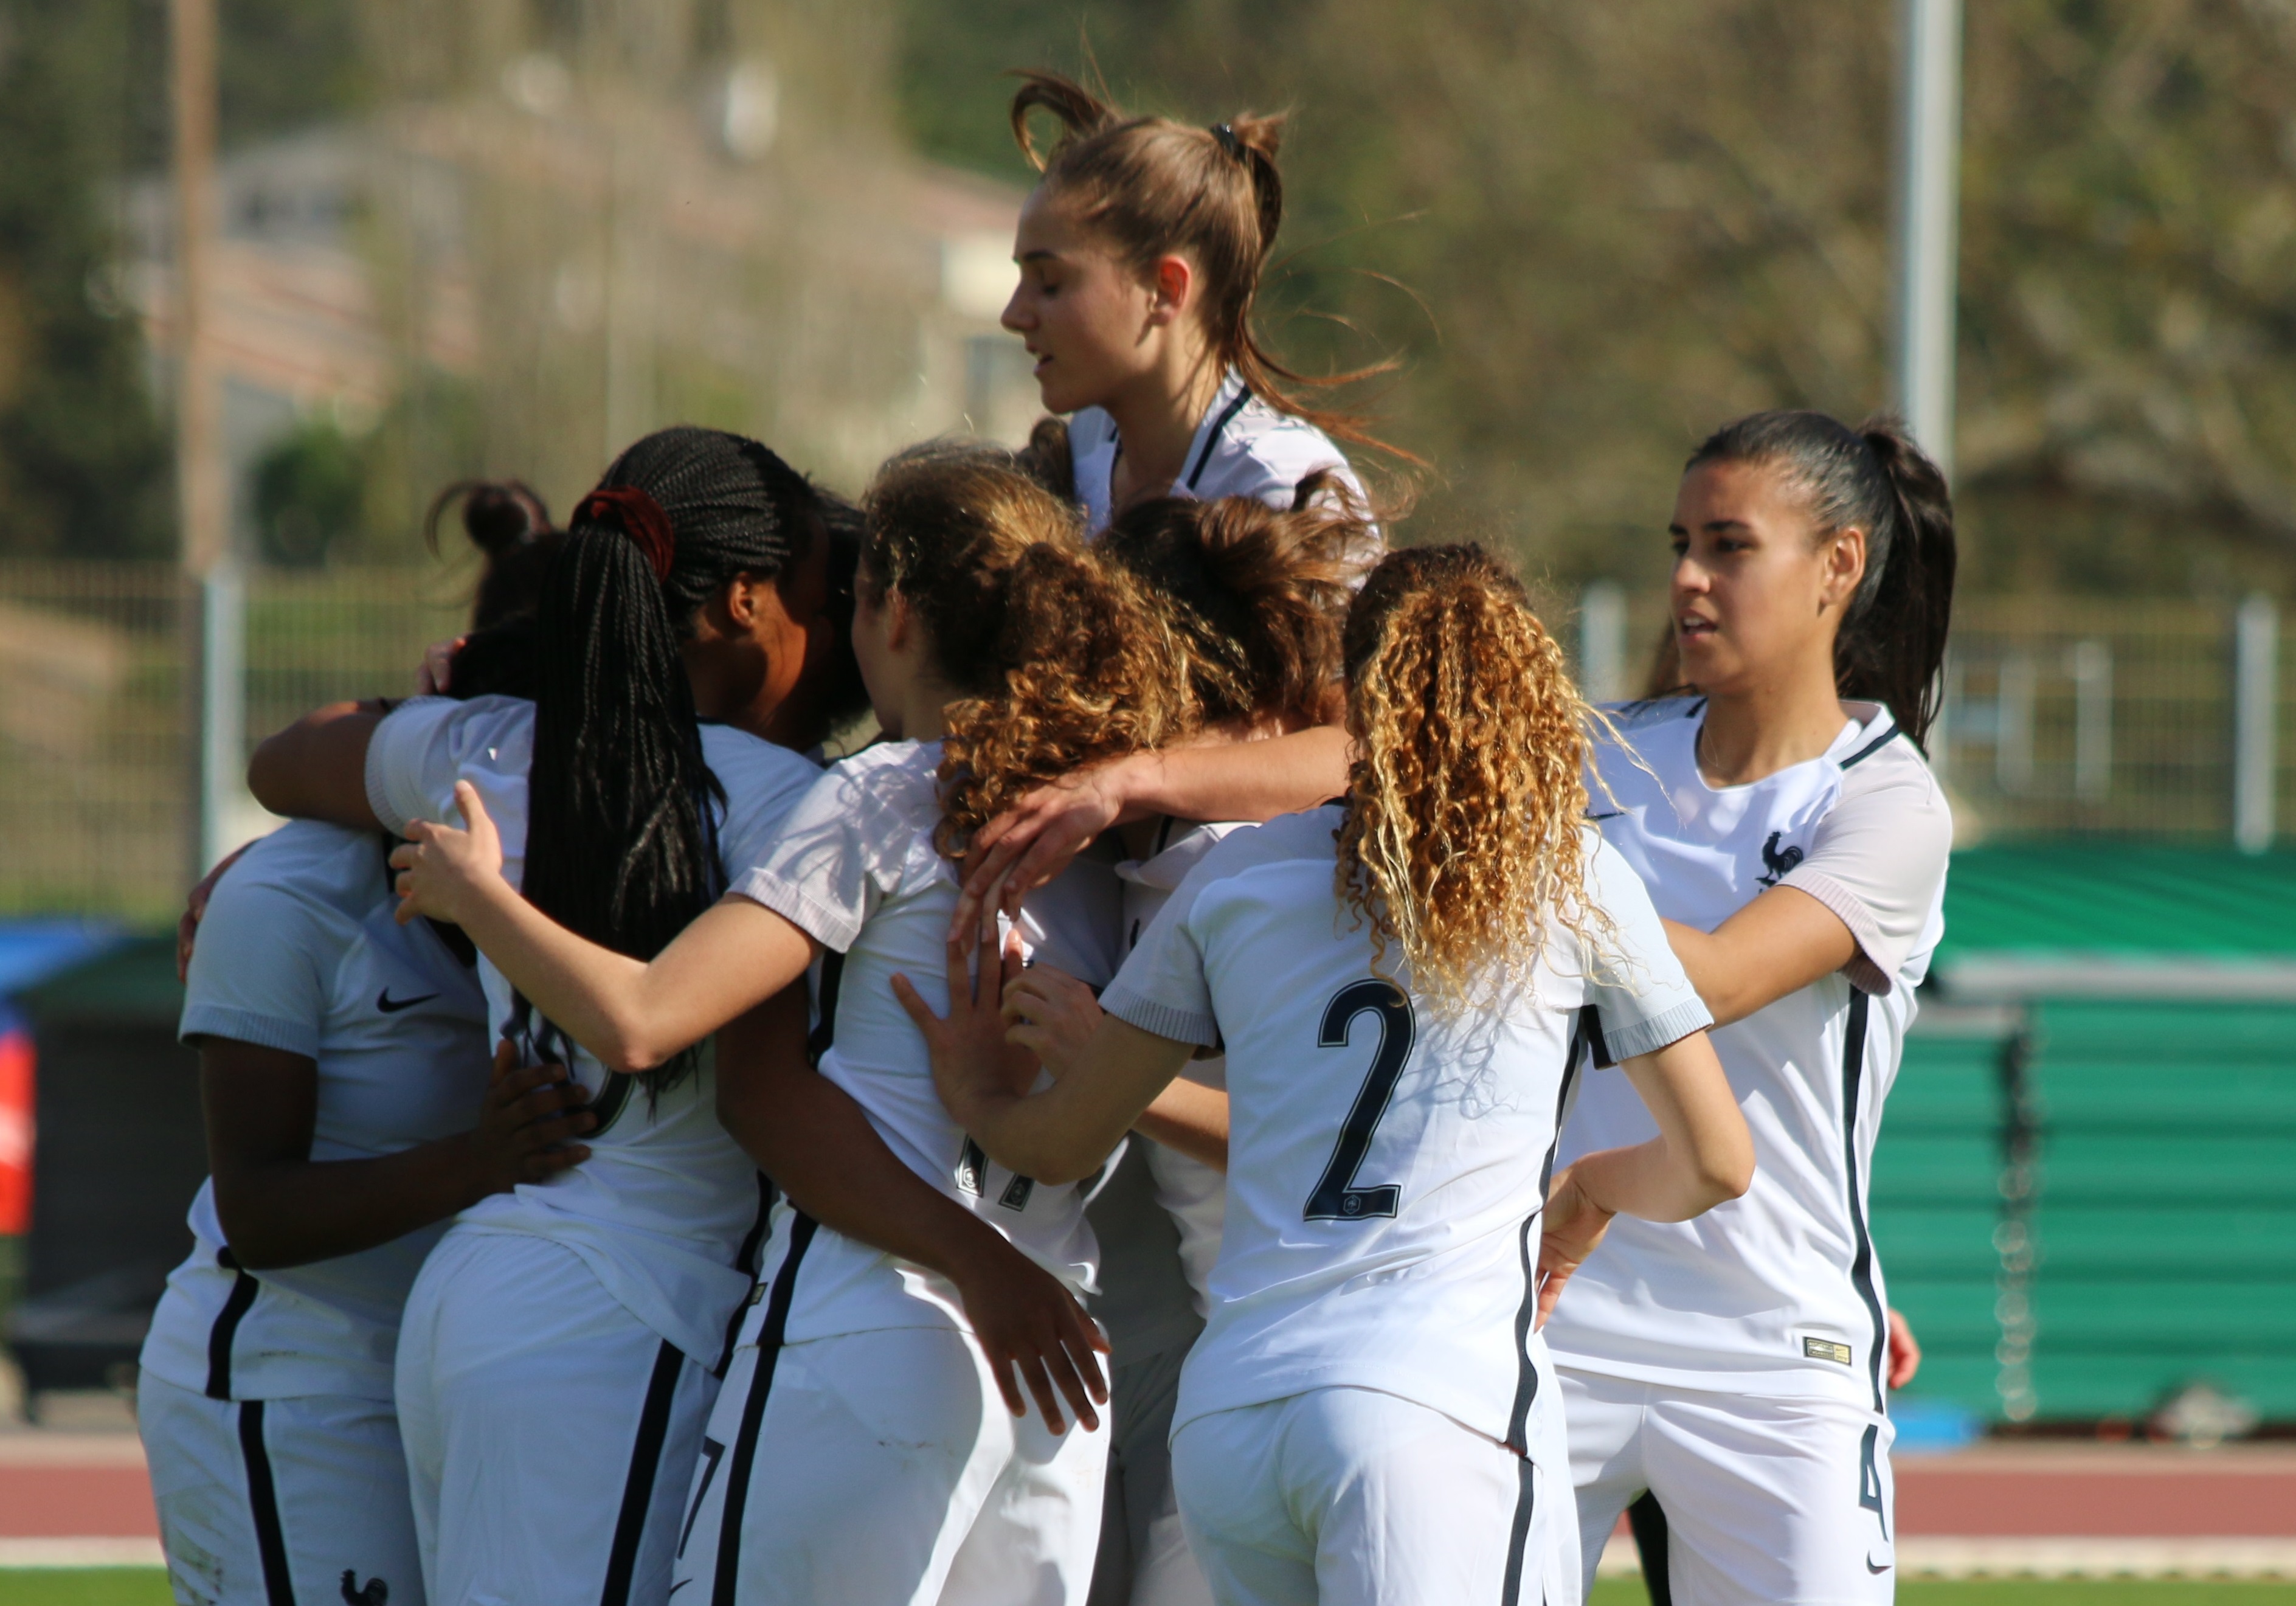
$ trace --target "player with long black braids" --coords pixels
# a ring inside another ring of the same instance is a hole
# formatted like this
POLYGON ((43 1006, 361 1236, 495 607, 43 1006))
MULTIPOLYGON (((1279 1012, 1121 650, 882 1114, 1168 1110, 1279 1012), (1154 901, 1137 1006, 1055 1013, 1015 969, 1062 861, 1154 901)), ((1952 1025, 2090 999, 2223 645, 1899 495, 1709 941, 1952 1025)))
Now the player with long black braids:
MULTIPOLYGON (((822 963, 821 1078, 848 1092, 900 1158, 917 1204, 873 1184, 873 1229, 852 1209, 835 1217, 791 1176, 767 1247, 760 1296, 742 1319, 681 1534, 677 1576, 716 1602, 1061 1602, 1081 1593, 1097 1536, 1105 1435, 1096 1431, 1101 1339, 1072 1295, 1090 1290, 1095 1257, 1078 1191, 1009 1175, 983 1159, 935 1098, 921 1040, 882 983, 888 971, 936 959, 957 889, 943 792, 1038 783, 1071 766, 1161 741, 1176 717, 1170 652, 1135 585, 1092 558, 1069 511, 996 451, 937 447, 901 455, 872 482, 855 617, 856 651, 883 740, 832 767, 791 815, 767 859, 651 960, 586 939, 516 893, 489 805, 464 789, 465 831, 419 824, 399 856, 409 907, 463 922, 482 950, 586 1047, 617 1064, 655 1064, 822 963), (964 1215, 1037 1279, 1006 1299, 975 1285, 964 1264, 914 1245, 914 1222, 941 1209, 964 1215), (1032 718, 994 752, 963 742, 975 709, 1025 692, 1032 718)), ((1115 971, 1118 889, 1110 866, 1082 864, 1032 897, 1018 923, 1039 953, 1088 978, 1115 971)), ((794 1145, 814 1143, 808 1120, 779 1123, 794 1145)))
MULTIPOLYGON (((759 1165, 788 1188, 850 1188, 896 1214, 919 1259, 957 1266, 966 1293, 993 1308, 987 1325, 1069 1295, 975 1220, 914 1182, 845 1096, 810 1070, 803 985, 768 989, 712 1048, 690 1037, 643 1061, 599 1059, 488 963, 482 968, 494 1025, 528 1059, 564 1052, 598 1118, 580 1182, 525 1188, 464 1214, 424 1268, 400 1347, 397 1388, 428 1573, 439 1599, 660 1601, 667 1597, 680 1511, 772 1200, 759 1165)), ((348 709, 325 709, 260 749, 250 781, 275 809, 411 829, 463 799, 503 832, 507 874, 612 953, 657 950, 764 856, 782 816, 820 772, 788 747, 817 744, 860 682, 850 660, 852 520, 759 444, 718 431, 681 428, 651 436, 624 454, 577 509, 537 619, 537 700, 415 701, 381 720, 348 709)))
MULTIPOLYGON (((1593 751, 1600 830, 1647 883, 1674 950, 1718 1022, 1712 1037, 1752 1132, 1759 1168, 1749 1194, 1691 1223, 1621 1222, 1562 1301, 1547 1335, 1563 1382, 1587 1568, 1624 1507, 1649 1491, 1668 1530, 1664 1550, 1676 1597, 1703 1602, 1889 1602, 1895 1581, 1887 1389, 1899 1360, 1866 1209, 1874 1143, 1941 920, 1952 815, 1921 750, 1936 715, 1956 560, 1952 509, 1942 474, 1890 417, 1854 429, 1817 412, 1754 414, 1714 432, 1688 460, 1674 502, 1670 614, 1680 692, 1612 710, 1615 732, 1593 751)), ((1600 1079, 1587 1085, 1565 1129, 1564 1155, 1633 1141, 1649 1129, 1645 1114, 1600 1079)))

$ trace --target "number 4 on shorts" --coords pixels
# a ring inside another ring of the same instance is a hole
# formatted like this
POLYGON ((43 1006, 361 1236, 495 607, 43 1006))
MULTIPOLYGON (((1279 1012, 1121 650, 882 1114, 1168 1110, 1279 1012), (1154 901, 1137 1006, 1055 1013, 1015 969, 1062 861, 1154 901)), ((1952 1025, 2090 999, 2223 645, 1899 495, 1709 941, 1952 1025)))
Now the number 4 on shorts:
POLYGON ((1392 981, 1374 978, 1352 983, 1332 997, 1322 1018, 1318 1043, 1323 1047, 1347 1047, 1354 1021, 1365 1013, 1377 1016, 1381 1037, 1370 1069, 1349 1113, 1330 1160, 1307 1201, 1303 1215, 1307 1220, 1357 1220, 1396 1216, 1399 1200, 1398 1184, 1357 1185, 1356 1178, 1415 1039, 1415 1019, 1409 996, 1392 981))

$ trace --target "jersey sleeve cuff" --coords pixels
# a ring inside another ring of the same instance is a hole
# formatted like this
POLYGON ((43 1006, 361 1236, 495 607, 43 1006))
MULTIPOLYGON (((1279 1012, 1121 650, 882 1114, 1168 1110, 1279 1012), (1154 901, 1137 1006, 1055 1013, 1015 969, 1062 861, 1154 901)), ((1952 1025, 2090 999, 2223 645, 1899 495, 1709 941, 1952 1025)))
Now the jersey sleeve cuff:
POLYGON ((1886 996, 1892 989, 1890 973, 1900 955, 1891 955, 1890 946, 1864 900, 1840 881, 1822 872, 1798 870, 1790 873, 1778 882, 1816 899, 1845 923, 1857 948, 1841 971, 1857 989, 1871 996, 1886 996))
POLYGON ((1216 1047, 1221 1043, 1217 1023, 1210 1016, 1148 998, 1127 987, 1120 980, 1111 985, 1099 1000, 1103 1012, 1154 1036, 1205 1047, 1216 1047))
POLYGON ((408 822, 397 809, 389 791, 381 733, 379 727, 374 740, 370 740, 364 765, 364 785, 367 801, 378 822, 393 836, 404 838, 408 822))
POLYGON ((189 1043, 201 1037, 222 1037, 300 1055, 316 1061, 319 1045, 317 1032, 308 1022, 296 1021, 212 1004, 192 1003, 185 1007, 179 1026, 178 1039, 189 1043))
POLYGON ((1659 1014, 1615 1027, 1605 1020, 1603 1037, 1611 1063, 1654 1053, 1712 1024, 1712 1016, 1702 1000, 1693 995, 1659 1014))
POLYGON ((849 951, 859 935, 861 922, 847 912, 824 904, 767 869, 754 867, 734 881, 728 890, 780 914, 833 951, 841 954, 849 951))

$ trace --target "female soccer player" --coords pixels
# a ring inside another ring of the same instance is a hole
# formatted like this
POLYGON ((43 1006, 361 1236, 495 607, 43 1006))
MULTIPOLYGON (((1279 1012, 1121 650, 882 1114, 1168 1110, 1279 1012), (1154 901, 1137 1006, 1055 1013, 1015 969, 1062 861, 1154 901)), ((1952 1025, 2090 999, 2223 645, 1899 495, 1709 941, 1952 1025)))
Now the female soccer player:
POLYGON ((295 1599, 423 1602, 423 1580, 393 1396, 393 1359, 404 1303, 424 1258, 457 1210, 580 1162, 591 1115, 556 1067, 496 1065, 489 1084, 486 1009, 467 941, 451 927, 396 923, 385 837, 297 820, 250 847, 215 889, 189 970, 182 1035, 199 1051, 211 1170, 189 1214, 195 1250, 171 1275, 143 1349, 137 1413, 177 1596, 246 1606, 295 1599))
POLYGON ((1001 321, 1026 342, 1047 410, 1074 416, 1069 432, 1075 492, 1095 534, 1126 507, 1153 497, 1248 496, 1289 508, 1296 485, 1314 471, 1327 471, 1335 492, 1365 506, 1363 488, 1326 430, 1375 446, 1347 415, 1314 407, 1296 392, 1308 381, 1274 358, 1251 325, 1259 279, 1282 220, 1283 197, 1276 160, 1283 119, 1244 115, 1204 129, 1158 118, 1129 118, 1059 74, 1027 71, 1010 111, 1015 140, 1043 176, 1023 207, 1014 246, 1021 277, 1001 321), (1055 117, 1063 132, 1048 154, 1037 152, 1027 119, 1038 109, 1055 117))
MULTIPOLYGON (((1368 497, 1332 435, 1379 448, 1353 419, 1302 399, 1300 388, 1317 384, 1274 358, 1251 325, 1259 280, 1282 218, 1278 118, 1244 116, 1203 129, 1158 118, 1129 118, 1057 74, 1029 71, 1011 108, 1016 140, 1044 176, 1024 205, 1014 249, 1022 274, 1003 318, 1033 354, 1045 406, 1075 415, 1068 430, 1073 492, 1095 532, 1128 506, 1152 498, 1247 496, 1289 509, 1311 475, 1324 474, 1317 494, 1365 512, 1368 497), (1027 119, 1040 109, 1063 130, 1048 154, 1037 151, 1027 119)), ((1345 742, 1334 727, 1299 731, 1242 753, 1212 743, 1094 766, 1025 799, 982 833, 969 869, 962 922, 1001 902, 1009 914, 1027 890, 1050 881, 1087 843, 1115 824, 1160 815, 1202 821, 1268 818, 1332 797, 1345 779, 1345 742)), ((1366 522, 1359 559, 1367 565, 1381 550, 1376 529, 1366 522)), ((1055 445, 1042 430, 1032 452, 1055 445)))
MULTIPOLYGON (((357 716, 315 720, 265 744, 250 775, 258 796, 279 810, 378 818, 395 829, 482 791, 512 834, 512 867, 535 905, 617 947, 651 954, 762 856, 775 824, 819 772, 757 731, 817 740, 821 701, 802 696, 815 632, 829 632, 827 532, 814 488, 755 441, 684 428, 652 435, 626 452, 579 507, 536 619, 537 701, 412 703, 380 723, 357 716)), ((714 1108, 746 1088, 750 1059, 729 1052, 714 1079, 686 1042, 614 1076, 490 965, 484 974, 495 1024, 528 1059, 564 1056, 594 1098, 588 1166, 468 1211, 423 1268, 398 1356, 398 1398, 432 1594, 446 1599, 659 1601, 666 1597, 683 1495, 765 1222, 763 1184, 714 1108)), ((782 1009, 787 1062, 802 1060, 802 996, 782 1009)))
POLYGON ((1229 836, 1188 874, 1102 999, 1108 1014, 1085 1043, 1022 992, 1012 1038, 1040 1054, 1058 1080, 1038 1094, 1004 1045, 996 951, 951 939, 947 1020, 904 979, 895 986, 933 1046, 937 1082, 955 1115, 992 1156, 1046 1181, 1089 1172, 1199 1046, 1226 1045, 1233 1113, 1229 1201, 1210 1323, 1186 1364, 1174 1439, 1174 1471, 1191 1540, 1224 1603, 1574 1600, 1552 1375, 1533 1321, 1614 1211, 1681 1220, 1744 1190, 1751 1147, 1702 1030, 1707 1020, 1632 873, 1583 825, 1581 705, 1515 581, 1476 547, 1398 552, 1372 573, 1348 621, 1349 728, 1360 751, 1345 802, 1229 836), (1576 1061, 1590 1042, 1622 1065, 1661 1134, 1640 1144, 1587 1155, 1546 1189, 1559 1109, 1576 1061))
MULTIPOLYGON (((1210 1600, 1209 1585, 1187 1548, 1170 1482, 1168 1439, 1181 1365, 1210 1309, 1209 1276, 1221 1239, 1226 1114, 1225 1061, 1217 1055, 1193 1060, 1157 1106, 1112 1165, 1086 1210, 1101 1250, 1100 1292, 1091 1307, 1111 1338, 1110 1471, 1090 1606, 1179 1606, 1210 1600)), ((1233 741, 1313 727, 1332 717, 1341 697, 1340 634, 1365 533, 1360 524, 1311 496, 1302 511, 1280 512, 1249 496, 1198 503, 1172 497, 1139 504, 1119 515, 1095 550, 1137 578, 1173 623, 1198 720, 1233 741)), ((1190 868, 1238 823, 1201 823, 1164 816, 1122 826, 1123 928, 1128 952, 1190 868)))
MULTIPOLYGON (((1078 1189, 1046 1187, 988 1165, 937 1101, 922 1043, 885 988, 890 970, 938 959, 957 889, 943 833, 942 791, 992 799, 1074 764, 1162 739, 1173 720, 1168 645, 1132 586, 1086 554, 1070 512, 996 456, 931 450, 895 461, 871 488, 854 637, 884 742, 833 767, 786 822, 770 855, 649 965, 582 941, 512 894, 495 869, 485 807, 470 799, 471 832, 421 827, 404 884, 416 907, 459 909, 481 948, 575 1038, 618 1059, 709 1030, 825 955, 822 1076, 849 1093, 935 1198, 964 1206, 1079 1291, 1090 1287, 1094 1258, 1078 1189), (943 748, 942 733, 1020 685, 1034 717, 943 748)), ((1028 1355, 995 1352, 981 1342, 982 1313, 931 1267, 823 1222, 800 1196, 776 1214, 762 1282, 706 1440, 683 1531, 678 1577, 709 1601, 1064 1601, 1081 1595, 1097 1535, 1105 1434, 1064 1432, 1062 1395, 1087 1430, 1097 1425, 1099 1338, 1078 1307, 1028 1355), (1039 1410, 1022 1415, 1024 1384, 1039 1410)), ((1021 927, 1046 955, 1103 979, 1116 968, 1114 878, 1095 906, 1087 865, 1031 901, 1021 927)))
MULTIPOLYGON (((1682 678, 1694 694, 1629 705, 1618 714, 1621 740, 1597 748, 1595 814, 1607 840, 1648 883, 1676 952, 1719 1023, 1712 1037, 1753 1134, 1759 1168, 1747 1197, 1689 1224, 1621 1223, 1574 1282, 1547 1333, 1564 1386, 1587 1566, 1624 1506, 1648 1489, 1665 1513, 1673 1594, 1682 1602, 1888 1601, 1893 1593, 1885 1296, 1866 1218, 1871 1150, 1940 920, 1952 819, 1918 747, 1934 716, 1956 563, 1952 513, 1941 474, 1888 418, 1853 430, 1816 412, 1754 414, 1716 432, 1691 457, 1674 507, 1672 619, 1682 678)), ((1634 1140, 1648 1129, 1642 1112, 1598 1079, 1585 1089, 1565 1130, 1566 1156, 1634 1140)))

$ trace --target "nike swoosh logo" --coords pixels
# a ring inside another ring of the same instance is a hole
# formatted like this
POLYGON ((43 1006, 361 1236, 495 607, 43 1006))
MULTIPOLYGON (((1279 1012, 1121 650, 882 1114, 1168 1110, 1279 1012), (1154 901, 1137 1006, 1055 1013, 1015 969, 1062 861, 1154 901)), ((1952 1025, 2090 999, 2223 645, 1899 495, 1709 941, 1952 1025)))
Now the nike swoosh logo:
POLYGON ((679 1588, 693 1581, 691 1578, 678 1580, 672 1585, 668 1594, 674 1595, 679 1588))
POLYGON ((398 1000, 391 999, 387 986, 378 996, 376 1006, 381 1012, 387 1014, 398 1012, 432 1000, 440 996, 437 993, 398 1000))
POLYGON ((1870 1574, 1878 1575, 1890 1571, 1892 1564, 1882 1564, 1878 1565, 1873 1562, 1869 1555, 1866 1563, 1870 1574))

